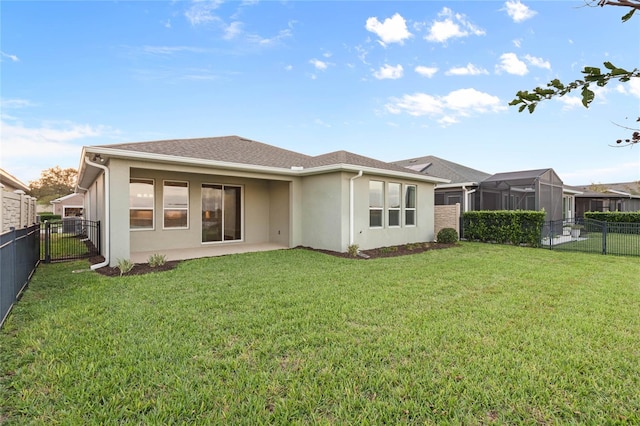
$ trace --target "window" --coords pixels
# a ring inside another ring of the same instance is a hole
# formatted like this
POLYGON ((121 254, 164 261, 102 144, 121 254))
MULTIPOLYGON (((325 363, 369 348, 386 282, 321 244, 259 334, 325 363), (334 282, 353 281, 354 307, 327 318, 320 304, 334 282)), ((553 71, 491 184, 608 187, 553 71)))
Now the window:
POLYGON ((397 183, 389 183, 388 186, 388 227, 399 227, 401 224, 401 214, 400 210, 401 206, 401 184, 397 183))
POLYGON ((243 210, 242 201, 242 187, 236 186, 213 184, 202 184, 202 242, 213 242, 238 241, 243 238, 242 231, 242 214, 243 210))
POLYGON ((165 181, 163 195, 163 215, 164 219, 163 228, 178 228, 183 229, 188 228, 188 214, 189 192, 188 182, 169 181, 165 181))
POLYGON ((405 226, 416 226, 416 185, 405 185, 405 226))
POLYGON ((384 183, 380 181, 369 181, 369 205, 370 227, 377 228, 383 227, 384 194, 384 183))
POLYGON ((130 229, 154 229, 154 181, 150 179, 130 179, 130 229))

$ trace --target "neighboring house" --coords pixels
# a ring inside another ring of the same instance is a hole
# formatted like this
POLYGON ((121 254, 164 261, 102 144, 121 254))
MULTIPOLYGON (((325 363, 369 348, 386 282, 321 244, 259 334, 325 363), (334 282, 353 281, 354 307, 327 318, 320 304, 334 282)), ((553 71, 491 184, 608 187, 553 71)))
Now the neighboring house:
POLYGON ((29 191, 29 187, 18 179, 9 173, 2 169, 0 169, 0 183, 2 186, 2 190, 7 192, 24 191, 25 193, 29 191))
POLYGON ((434 186, 447 180, 421 174, 395 165, 343 151, 313 157, 235 136, 196 139, 172 140, 83 147, 79 170, 78 190, 85 195, 84 218, 102 221, 101 251, 107 259, 104 263, 115 266, 120 258, 143 262, 152 253, 166 254, 168 259, 200 257, 229 253, 301 246, 344 252, 354 243, 362 249, 434 240, 434 186))
POLYGON ((436 177, 448 179, 450 183, 436 185, 435 205, 449 205, 460 203, 461 212, 479 210, 546 210, 546 220, 573 220, 575 216, 575 195, 581 192, 564 184, 553 169, 546 169, 500 173, 493 175, 433 156, 427 156, 394 162, 395 164, 436 177))
POLYGON ((394 164, 431 176, 446 179, 450 181, 450 183, 437 184, 435 194, 435 205, 452 205, 459 203, 461 207, 461 212, 479 210, 476 205, 474 194, 481 182, 491 176, 490 174, 433 156, 426 156, 393 162, 394 164))
POLYGON ((602 212, 610 211, 629 212, 635 212, 640 211, 640 181, 636 182, 617 183, 603 184, 595 184, 577 187, 582 193, 576 196, 576 217, 582 218, 585 212, 593 211, 602 212))
POLYGON ((53 214, 59 215, 63 218, 72 217, 79 217, 83 216, 84 202, 84 195, 79 193, 72 193, 51 201, 53 208, 53 214))

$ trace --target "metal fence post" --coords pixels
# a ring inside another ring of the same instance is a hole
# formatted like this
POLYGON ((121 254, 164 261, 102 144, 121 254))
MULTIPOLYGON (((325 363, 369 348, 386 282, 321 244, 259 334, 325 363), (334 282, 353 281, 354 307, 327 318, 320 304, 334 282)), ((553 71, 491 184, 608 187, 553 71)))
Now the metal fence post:
POLYGON ((45 245, 44 249, 45 253, 45 263, 50 263, 51 261, 50 244, 50 234, 51 226, 50 222, 47 220, 43 223, 45 223, 45 245))
POLYGON ((607 222, 605 221, 603 222, 602 235, 602 254, 606 255, 607 253, 607 222))

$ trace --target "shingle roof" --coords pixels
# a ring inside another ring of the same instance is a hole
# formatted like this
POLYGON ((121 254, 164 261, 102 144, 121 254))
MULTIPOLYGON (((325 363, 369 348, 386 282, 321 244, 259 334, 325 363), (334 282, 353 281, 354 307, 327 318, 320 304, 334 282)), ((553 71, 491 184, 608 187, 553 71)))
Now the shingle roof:
POLYGON ((305 168, 345 164, 406 173, 413 172, 400 166, 345 151, 338 151, 316 156, 310 156, 237 136, 226 136, 192 139, 182 139, 103 145, 92 147, 175 156, 232 163, 289 169, 296 166, 301 166, 305 168))
POLYGON ((574 187, 584 192, 577 197, 588 198, 595 198, 604 197, 608 198, 615 197, 624 197, 624 195, 608 191, 610 190, 617 191, 632 195, 633 196, 640 196, 640 181, 634 182, 613 183, 605 184, 600 184, 581 186, 574 187))
POLYGON ((527 179, 534 179, 540 177, 545 173, 551 169, 546 169, 542 169, 523 171, 508 172, 502 173, 497 173, 486 179, 485 178, 485 182, 502 181, 518 180, 527 179))
POLYGON ((447 179, 454 183, 480 182, 492 175, 469 167, 434 156, 424 156, 405 160, 395 161, 394 164, 432 176, 447 179))

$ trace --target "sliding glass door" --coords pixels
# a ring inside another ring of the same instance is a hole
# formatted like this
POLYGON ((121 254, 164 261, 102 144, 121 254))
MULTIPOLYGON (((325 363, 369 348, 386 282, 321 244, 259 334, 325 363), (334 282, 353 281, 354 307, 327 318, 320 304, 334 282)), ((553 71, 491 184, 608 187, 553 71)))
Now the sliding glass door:
POLYGON ((237 186, 214 184, 202 184, 202 242, 213 242, 236 241, 242 240, 242 187, 237 186))

